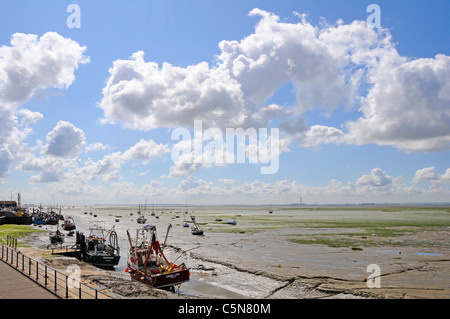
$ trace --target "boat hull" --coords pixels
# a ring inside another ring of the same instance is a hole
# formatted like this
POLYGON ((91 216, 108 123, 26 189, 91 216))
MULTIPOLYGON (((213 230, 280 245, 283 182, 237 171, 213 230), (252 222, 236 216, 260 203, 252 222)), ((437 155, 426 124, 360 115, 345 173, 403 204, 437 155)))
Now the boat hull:
POLYGON ((57 244, 62 243, 64 242, 64 238, 58 237, 60 238, 50 238, 51 245, 52 244, 57 244))
POLYGON ((86 262, 91 264, 95 266, 106 267, 111 267, 115 266, 119 263, 120 259, 120 256, 115 255, 111 256, 107 256, 93 255, 88 253, 84 253, 83 260, 86 262))
POLYGON ((63 243, 64 241, 64 236, 61 234, 50 234, 50 240, 51 244, 56 244, 63 243))
POLYGON ((189 269, 185 269, 168 273, 162 274, 144 274, 133 269, 129 269, 128 271, 130 274, 132 279, 153 287, 158 288, 170 287, 176 285, 189 281, 189 269))

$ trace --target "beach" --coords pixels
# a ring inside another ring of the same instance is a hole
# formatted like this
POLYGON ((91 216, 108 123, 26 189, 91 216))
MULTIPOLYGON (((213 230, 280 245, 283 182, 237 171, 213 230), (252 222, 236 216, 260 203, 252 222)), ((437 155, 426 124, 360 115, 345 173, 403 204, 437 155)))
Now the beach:
MULTIPOLYGON (((89 224, 98 223, 107 230, 114 227, 119 237, 121 260, 112 270, 100 269, 71 257, 50 254, 48 232, 57 226, 28 226, 44 231, 31 234, 21 240, 29 247, 21 247, 22 251, 33 258, 42 260, 51 267, 64 271, 71 265, 79 265, 82 281, 95 287, 101 286, 122 298, 199 298, 318 299, 379 298, 400 299, 426 299, 431 298, 446 299, 450 297, 450 207, 299 207, 283 206, 273 208, 273 213, 269 213, 266 207, 253 206, 205 207, 162 206, 141 208, 141 215, 147 218, 146 224, 156 225, 158 241, 163 242, 169 224, 172 224, 164 253, 174 263, 184 262, 190 270, 190 281, 182 284, 174 291, 155 289, 133 281, 125 271, 129 246, 126 230, 134 237, 136 228, 143 226, 136 223, 138 206, 120 206, 97 205, 90 207, 73 207, 62 210, 62 215, 74 217, 78 232, 89 233, 89 224), (181 223, 188 222, 192 225, 191 215, 195 217, 196 224, 205 231, 203 236, 195 236, 181 223), (236 225, 228 224, 228 220, 236 220, 236 225)), ((65 246, 75 242, 75 237, 66 237, 65 246)))

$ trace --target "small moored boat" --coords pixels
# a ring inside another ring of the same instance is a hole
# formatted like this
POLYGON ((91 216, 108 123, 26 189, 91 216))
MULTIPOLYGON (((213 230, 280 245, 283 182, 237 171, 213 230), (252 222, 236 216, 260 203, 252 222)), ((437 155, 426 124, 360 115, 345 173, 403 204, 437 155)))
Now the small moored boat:
POLYGON ((59 244, 64 242, 64 238, 65 236, 58 228, 56 231, 52 232, 50 232, 49 237, 51 244, 59 244))
POLYGON ((65 219, 62 225, 63 230, 69 231, 75 229, 76 229, 75 223, 72 217, 69 216, 67 219, 65 219))
POLYGON ((203 235, 204 231, 197 226, 199 225, 197 225, 195 220, 195 216, 191 216, 190 214, 191 219, 194 224, 194 227, 191 228, 191 233, 194 235, 201 235, 199 236, 203 235))
POLYGON ((237 215, 234 216, 236 217, 232 220, 228 220, 227 223, 228 224, 232 225, 236 225, 237 223, 236 219, 237 215))

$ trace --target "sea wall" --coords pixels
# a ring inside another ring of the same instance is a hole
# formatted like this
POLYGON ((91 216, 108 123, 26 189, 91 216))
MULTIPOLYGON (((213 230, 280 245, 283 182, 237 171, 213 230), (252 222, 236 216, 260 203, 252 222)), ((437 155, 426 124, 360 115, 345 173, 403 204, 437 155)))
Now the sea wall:
POLYGON ((7 224, 14 224, 27 225, 31 225, 32 223, 32 217, 30 216, 17 216, 14 213, 5 211, 0 211, 0 225, 7 224))

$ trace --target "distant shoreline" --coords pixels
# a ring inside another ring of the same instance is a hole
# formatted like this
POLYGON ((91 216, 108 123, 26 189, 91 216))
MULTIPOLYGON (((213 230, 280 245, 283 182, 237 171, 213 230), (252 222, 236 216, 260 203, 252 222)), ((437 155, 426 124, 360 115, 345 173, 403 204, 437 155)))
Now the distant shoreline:
MULTIPOLYGON (((437 208, 441 207, 445 208, 450 207, 450 202, 419 202, 415 203, 364 203, 352 204, 348 203, 344 204, 294 204, 296 203, 288 204, 214 204, 195 204, 187 205, 188 210, 197 207, 212 207, 237 208, 241 207, 250 208, 259 208, 264 209, 269 207, 286 208, 341 208, 349 207, 352 208, 360 208, 374 207, 378 208, 387 207, 407 207, 405 208, 430 207, 437 208)), ((136 207, 143 206, 143 204, 119 204, 95 203, 91 206, 101 207, 136 207)), ((176 204, 164 203, 162 204, 147 204, 147 209, 155 207, 161 208, 172 207, 186 208, 186 204, 176 204)), ((89 208, 91 205, 56 205, 57 207, 61 206, 66 207, 74 207, 78 208, 83 207, 89 208)), ((21 206, 25 208, 33 207, 37 207, 40 205, 32 204, 25 204, 21 206)), ((44 206, 53 206, 51 205, 41 205, 44 206)))

